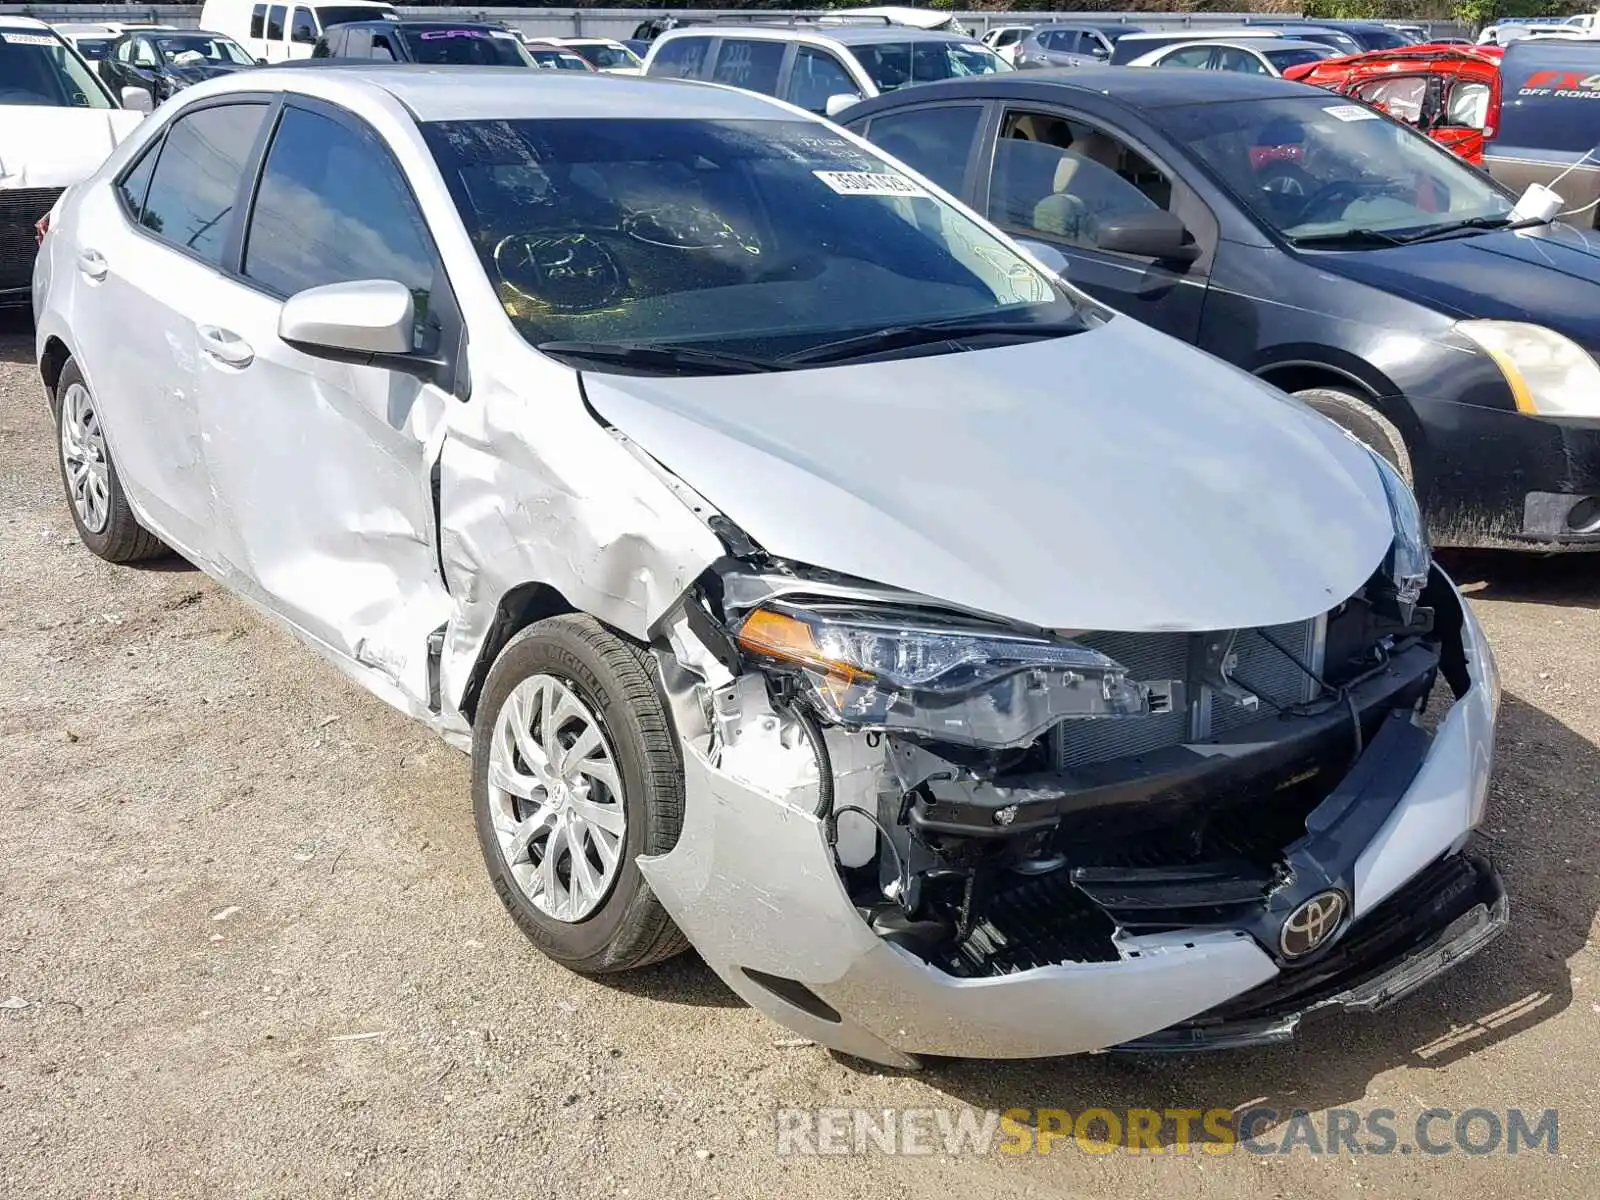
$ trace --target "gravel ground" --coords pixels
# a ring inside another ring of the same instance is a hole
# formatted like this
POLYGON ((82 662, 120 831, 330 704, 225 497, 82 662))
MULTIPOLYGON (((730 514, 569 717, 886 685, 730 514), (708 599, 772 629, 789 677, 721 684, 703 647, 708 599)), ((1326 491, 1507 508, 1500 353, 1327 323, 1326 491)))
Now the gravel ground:
POLYGON ((469 815, 467 761, 341 677, 182 562, 115 569, 79 546, 63 503, 26 326, 0 323, 0 802, 6 849, 0 897, 0 1197, 388 1195, 909 1197, 915 1195, 1287 1197, 1292 1196, 1592 1196, 1600 1034, 1592 936, 1600 900, 1600 839, 1591 808, 1600 771, 1600 561, 1454 558, 1499 654, 1507 688, 1496 778, 1483 844, 1504 870, 1514 902, 1514 929, 1473 963, 1382 1015, 1317 1019, 1287 1048, 1183 1058, 1090 1057, 1040 1062, 938 1064, 914 1076, 874 1069, 799 1043, 745 1007, 693 956, 605 984, 573 976, 541 958, 511 925, 486 883, 469 815), (779 1107, 1238 1109, 1256 1104, 1288 1109, 1393 1108, 1402 1140, 1425 1108, 1560 1109, 1557 1153, 1342 1156, 1177 1153, 1092 1155, 1065 1141, 1047 1155, 778 1156, 773 1117, 779 1107))

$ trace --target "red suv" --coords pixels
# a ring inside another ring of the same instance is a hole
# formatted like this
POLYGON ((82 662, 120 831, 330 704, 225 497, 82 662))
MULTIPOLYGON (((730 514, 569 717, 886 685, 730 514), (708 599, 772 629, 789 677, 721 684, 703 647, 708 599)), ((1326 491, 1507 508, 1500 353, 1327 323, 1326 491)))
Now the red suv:
POLYGON ((1368 103, 1407 123, 1412 124, 1475 165, 1482 165, 1485 143, 1496 135, 1501 103, 1500 62, 1505 49, 1495 46, 1420 45, 1325 60, 1287 69, 1284 77, 1324 88, 1368 103))

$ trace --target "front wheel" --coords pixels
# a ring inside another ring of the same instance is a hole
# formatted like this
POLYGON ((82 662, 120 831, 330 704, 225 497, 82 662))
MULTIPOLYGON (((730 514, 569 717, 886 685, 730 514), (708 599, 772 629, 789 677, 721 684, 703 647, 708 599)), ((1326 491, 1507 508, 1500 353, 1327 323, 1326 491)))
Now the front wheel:
POLYGON ((473 793, 475 822, 491 880, 517 924, 547 956, 579 972, 606 973, 647 965, 680 952, 687 944, 649 888, 637 866, 638 856, 664 853, 674 846, 683 820, 683 774, 664 704, 644 649, 612 633, 591 616, 567 615, 541 621, 520 632, 500 653, 485 683, 474 722, 473 793))
POLYGON ((1367 400, 1345 390, 1326 387, 1317 387, 1294 392, 1295 397, 1336 423, 1386 460, 1404 480, 1408 487, 1415 488, 1413 464, 1405 439, 1399 428, 1367 400))

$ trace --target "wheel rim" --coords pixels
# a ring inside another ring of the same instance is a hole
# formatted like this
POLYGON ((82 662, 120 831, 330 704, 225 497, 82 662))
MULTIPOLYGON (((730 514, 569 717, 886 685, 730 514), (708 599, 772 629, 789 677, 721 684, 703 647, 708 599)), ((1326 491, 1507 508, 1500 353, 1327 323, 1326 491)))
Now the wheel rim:
POLYGON ((60 447, 70 500, 83 527, 91 533, 103 532, 109 519, 109 462, 104 439, 93 398, 83 384, 74 382, 66 389, 62 402, 60 426, 60 447))
POLYGON ((519 682, 500 709, 494 727, 488 779, 491 816, 500 850, 520 891, 540 912, 561 922, 578 922, 593 914, 608 896, 620 870, 626 833, 626 812, 614 752, 598 718, 565 681, 541 673, 519 682))

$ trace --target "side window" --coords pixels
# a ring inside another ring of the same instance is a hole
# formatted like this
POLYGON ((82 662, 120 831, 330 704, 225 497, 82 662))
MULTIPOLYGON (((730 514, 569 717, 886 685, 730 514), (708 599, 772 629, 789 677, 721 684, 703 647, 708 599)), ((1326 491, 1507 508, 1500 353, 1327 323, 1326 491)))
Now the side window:
POLYGON ((1217 69, 1239 73, 1266 75, 1268 70, 1255 55, 1247 51, 1234 48, 1223 48, 1218 51, 1217 69))
POLYGON ((1114 137, 1084 123, 1045 113, 1008 111, 996 146, 988 214, 997 225, 1025 235, 1032 234, 1090 249, 1097 247, 1097 227, 1105 220, 1171 208, 1171 181, 1137 152, 1114 137))
POLYGON ((364 58, 371 57, 372 32, 368 29, 360 28, 347 28, 342 30, 335 28, 330 37, 338 38, 342 33, 341 47, 339 53, 340 57, 364 58))
POLYGON ((1162 57, 1156 65, 1163 68, 1180 68, 1203 69, 1209 65, 1213 51, 1210 47, 1192 47, 1172 52, 1162 57))
POLYGON ((406 285, 416 298, 418 327, 423 329, 434 282, 435 256, 420 214, 394 161, 375 139, 321 114, 287 107, 269 150, 246 233, 243 274, 283 297, 313 286, 367 279, 395 279, 406 285))
POLYGON ((285 5, 272 5, 269 9, 265 37, 271 40, 282 40, 284 32, 285 5))
POLYGON ((140 224, 165 240, 219 266, 241 177, 268 107, 261 103, 240 103, 208 107, 178 118, 169 128, 140 215, 140 224))
POLYGON ((268 5, 258 4, 253 7, 249 28, 249 37, 254 38, 259 38, 263 36, 264 24, 268 5))
POLYGON ((780 68, 787 48, 785 42, 724 38, 717 56, 713 77, 713 81, 776 96, 780 68))
POLYGON ((300 7, 294 7, 290 24, 292 41, 303 44, 312 44, 316 41, 318 33, 315 19, 310 10, 300 7))
POLYGON ((388 35, 374 32, 371 36, 371 45, 369 55, 373 59, 385 61, 400 61, 400 57, 388 35))
POLYGON ((133 43, 133 63, 141 67, 154 68, 158 63, 158 59, 154 49, 148 41, 140 39, 133 43))
POLYGON ((1409 77, 1380 79, 1357 87, 1352 93, 1356 98, 1382 109, 1396 119, 1414 124, 1420 121, 1425 103, 1427 86, 1425 77, 1409 77))
POLYGON ((798 106, 819 114, 825 112, 827 98, 835 94, 858 94, 858 86, 835 56, 827 51, 806 45, 796 47, 796 56, 789 83, 788 100, 798 106))
POLYGON ((139 222, 144 208, 145 198, 158 157, 161 141, 158 136, 144 152, 134 166, 125 175, 117 187, 119 197, 127 213, 135 222, 139 222))
POLYGON ((133 40, 124 40, 117 46, 114 57, 119 61, 125 63, 131 62, 133 50, 133 40))
POLYGON ((981 110, 976 104, 924 108, 873 119, 869 127, 870 139, 887 153, 900 160, 953 194, 959 197, 972 142, 978 127, 981 110))
POLYGON ((704 61, 711 39, 703 37, 683 37, 666 42, 655 51, 648 74, 693 79, 703 78, 704 61))
POLYGON ((1452 126, 1460 126, 1481 129, 1487 124, 1490 95, 1489 85, 1478 82, 1458 82, 1450 93, 1445 124, 1452 126))

